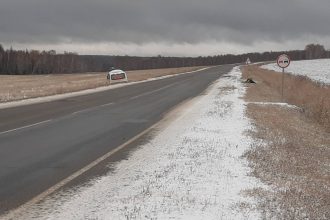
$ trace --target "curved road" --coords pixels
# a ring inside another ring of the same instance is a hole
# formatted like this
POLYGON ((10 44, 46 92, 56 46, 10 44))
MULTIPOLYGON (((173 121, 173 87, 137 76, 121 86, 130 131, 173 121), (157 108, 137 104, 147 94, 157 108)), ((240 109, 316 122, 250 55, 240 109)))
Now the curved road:
POLYGON ((97 93, 50 102, 12 108, 0 109, 0 214, 20 205, 54 185, 78 170, 139 134, 160 120, 166 112, 185 100, 196 96, 203 92, 208 86, 222 75, 228 73, 234 65, 225 65, 193 73, 185 74, 169 78, 137 84, 97 93))

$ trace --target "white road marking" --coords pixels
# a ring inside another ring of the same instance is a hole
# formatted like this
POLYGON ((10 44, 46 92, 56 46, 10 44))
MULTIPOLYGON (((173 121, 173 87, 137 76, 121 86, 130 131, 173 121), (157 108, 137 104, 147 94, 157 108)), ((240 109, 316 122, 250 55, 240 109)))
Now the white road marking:
MULTIPOLYGON (((28 125, 13 129, 1 132, 0 131, 0 135, 16 131, 32 127, 46 123, 54 120, 55 119, 50 119, 48 120, 47 120, 32 124, 28 125)), ((109 106, 115 104, 113 103, 108 103, 101 105, 90 108, 89 108, 82 110, 71 113, 71 115, 73 115, 81 113, 86 112, 99 108, 109 106)))
POLYGON ((2 132, 0 132, 0 135, 16 131, 21 130, 27 128, 28 128, 42 124, 52 121, 54 119, 50 119, 48 120, 47 120, 33 124, 17 128, 9 130, 2 132))
POLYGON ((104 107, 109 106, 114 104, 116 103, 106 103, 108 104, 104 104, 99 107, 104 107))
POLYGON ((103 107, 109 106, 114 104, 116 103, 110 102, 112 103, 108 103, 101 105, 89 108, 81 110, 71 113, 71 115, 79 114, 82 113, 87 112, 103 107))
POLYGON ((173 83, 169 85, 165 86, 155 90, 140 94, 141 95, 134 96, 129 99, 132 100, 148 95, 149 95, 154 93, 165 89, 173 86, 178 83, 176 82, 177 83, 173 83))

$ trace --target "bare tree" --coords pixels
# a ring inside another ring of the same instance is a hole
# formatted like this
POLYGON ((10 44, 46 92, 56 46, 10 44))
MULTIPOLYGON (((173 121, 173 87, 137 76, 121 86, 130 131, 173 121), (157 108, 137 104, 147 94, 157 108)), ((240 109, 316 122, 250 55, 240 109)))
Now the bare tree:
POLYGON ((305 51, 306 55, 306 59, 317 59, 324 58, 326 54, 326 51, 323 45, 317 44, 308 44, 307 46, 306 44, 305 51))

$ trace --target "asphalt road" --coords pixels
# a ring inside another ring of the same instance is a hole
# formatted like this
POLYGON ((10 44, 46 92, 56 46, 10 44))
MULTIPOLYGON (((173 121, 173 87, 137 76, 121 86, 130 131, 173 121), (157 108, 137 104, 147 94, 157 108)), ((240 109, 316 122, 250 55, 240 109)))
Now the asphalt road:
POLYGON ((49 188, 76 171, 87 165, 96 159, 119 146, 159 121, 171 109, 185 100, 201 94, 208 86, 222 75, 228 73, 234 65, 225 65, 194 73, 186 74, 160 80, 141 83, 102 92, 50 102, 5 109, 0 109, 0 214, 20 205, 49 188))

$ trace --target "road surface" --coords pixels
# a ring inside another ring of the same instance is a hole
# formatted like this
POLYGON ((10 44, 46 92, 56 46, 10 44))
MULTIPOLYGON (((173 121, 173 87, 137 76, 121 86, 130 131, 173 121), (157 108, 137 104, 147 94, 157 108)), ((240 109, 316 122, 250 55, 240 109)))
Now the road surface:
POLYGON ((208 86, 222 75, 228 73, 234 65, 225 65, 193 73, 185 74, 169 78, 137 84, 97 93, 50 102, 5 109, 0 109, 0 214, 20 205, 54 185, 90 163, 134 137, 162 119, 167 112, 183 101, 196 96, 203 92, 208 86))

